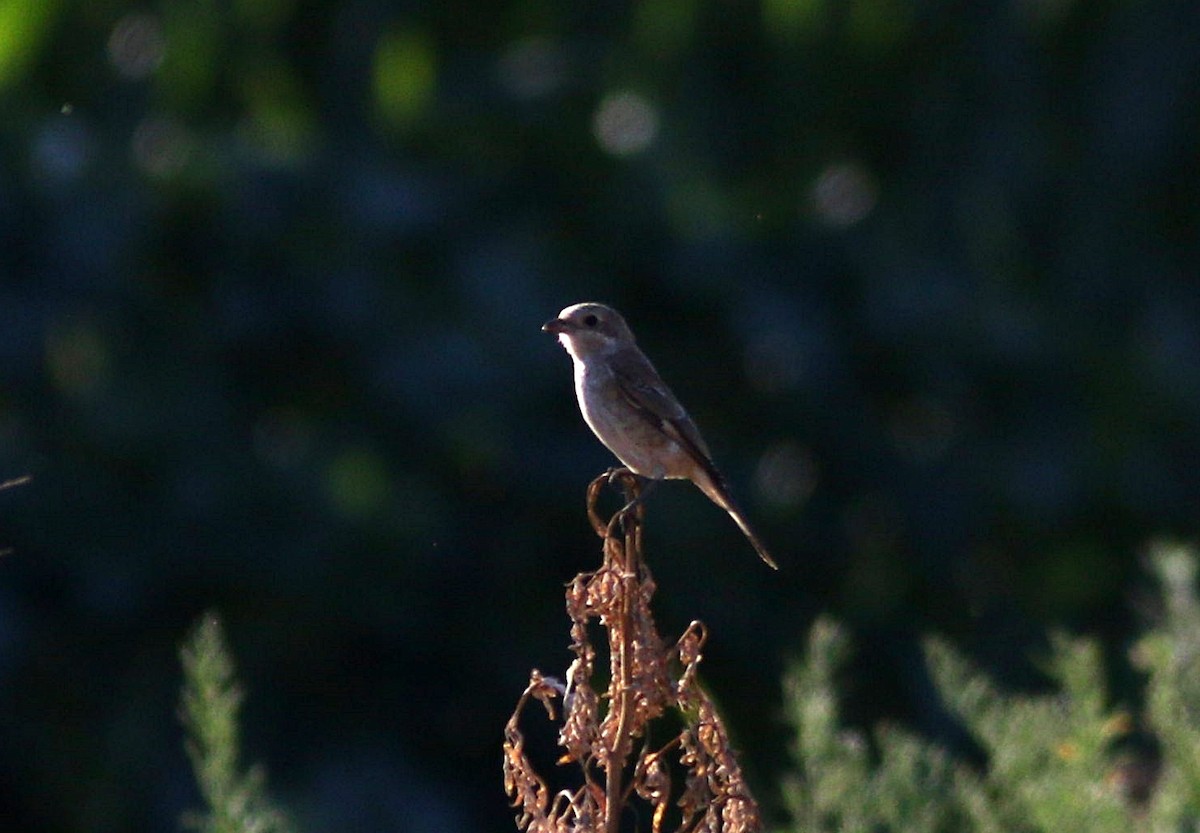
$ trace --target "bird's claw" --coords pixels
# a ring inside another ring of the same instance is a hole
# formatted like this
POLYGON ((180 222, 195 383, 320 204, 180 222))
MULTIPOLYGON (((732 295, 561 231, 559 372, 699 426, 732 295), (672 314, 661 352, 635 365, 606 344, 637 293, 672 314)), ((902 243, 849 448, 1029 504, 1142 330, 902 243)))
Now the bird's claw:
POLYGON ((654 479, 639 478, 630 472, 630 475, 636 478, 639 485, 636 496, 631 499, 616 513, 614 517, 619 518, 623 524, 627 516, 632 512, 636 512, 643 504, 645 499, 654 488, 659 481, 654 479))
POLYGON ((615 466, 609 468, 606 473, 607 479, 610 486, 614 485, 621 478, 632 474, 631 470, 623 466, 615 466))
POLYGON ((622 522, 629 513, 636 510, 638 506, 642 503, 642 498, 639 496, 629 501, 616 513, 616 517, 620 518, 622 522))

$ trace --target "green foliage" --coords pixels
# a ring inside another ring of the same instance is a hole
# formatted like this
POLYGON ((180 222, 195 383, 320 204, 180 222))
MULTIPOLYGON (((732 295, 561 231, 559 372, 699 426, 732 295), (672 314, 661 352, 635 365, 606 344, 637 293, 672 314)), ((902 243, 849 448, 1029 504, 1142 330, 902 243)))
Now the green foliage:
POLYGON ((1056 636, 1045 667, 1057 684, 1057 693, 1037 696, 1003 693, 946 642, 933 637, 926 642, 927 659, 943 698, 987 753, 985 770, 975 771, 924 740, 893 726, 878 730, 870 740, 840 727, 834 679, 850 648, 845 630, 828 620, 818 621, 811 632, 807 656, 788 676, 787 708, 797 735, 793 751, 798 772, 784 787, 797 830, 810 831, 1038 831, 1200 831, 1200 610, 1195 587, 1197 555, 1183 547, 1164 545, 1152 548, 1150 561, 1164 589, 1164 618, 1134 649, 1133 658, 1147 673, 1145 729, 1156 737, 1156 744, 1130 744, 1130 738, 1145 734, 1133 717, 1111 705, 1106 689, 1102 653, 1095 641, 1056 636))
POLYGON ((181 717, 187 733, 186 748, 208 811, 189 815, 184 821, 187 826, 203 833, 287 833, 292 829, 286 818, 265 795, 265 780, 261 770, 254 768, 246 772, 240 771, 238 714, 242 700, 242 693, 236 682, 233 663, 225 644, 219 619, 208 613, 202 618, 181 650, 184 678, 181 700, 181 717))
POLYGON ((1197 561, 1193 552, 1181 546, 1163 545, 1152 549, 1151 560, 1162 585, 1164 606, 1164 626, 1141 639, 1135 651, 1135 658, 1149 675, 1147 698, 1148 720, 1156 729, 1163 748, 1164 765, 1154 804, 1155 817, 1187 819, 1189 830, 1200 829, 1200 606, 1196 594, 1197 561))
POLYGON ((37 57, 45 39, 50 36, 62 4, 57 0, 8 0, 0 5, 0 91, 6 90, 19 80, 30 63, 37 57))

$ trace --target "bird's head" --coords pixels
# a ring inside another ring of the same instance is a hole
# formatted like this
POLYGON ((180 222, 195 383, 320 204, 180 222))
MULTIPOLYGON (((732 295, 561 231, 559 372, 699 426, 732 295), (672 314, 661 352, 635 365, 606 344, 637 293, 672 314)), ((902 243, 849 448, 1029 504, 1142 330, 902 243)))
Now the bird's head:
POLYGON ((605 354, 634 343, 634 336, 621 315, 609 307, 599 303, 588 302, 572 305, 562 310, 557 318, 551 320, 542 327, 543 331, 557 335, 560 342, 572 356, 578 358, 597 353, 605 354))

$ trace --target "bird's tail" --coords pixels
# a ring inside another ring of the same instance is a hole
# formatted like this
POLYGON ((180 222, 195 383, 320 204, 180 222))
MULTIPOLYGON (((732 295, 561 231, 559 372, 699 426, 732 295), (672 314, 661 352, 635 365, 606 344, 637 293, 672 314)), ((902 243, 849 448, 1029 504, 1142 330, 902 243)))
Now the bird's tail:
POLYGON ((716 470, 709 472, 704 472, 705 476, 695 478, 694 482, 711 500, 727 512, 735 522, 763 561, 773 569, 778 570, 778 566, 771 556, 762 542, 750 526, 741 510, 734 501, 727 485, 716 470))

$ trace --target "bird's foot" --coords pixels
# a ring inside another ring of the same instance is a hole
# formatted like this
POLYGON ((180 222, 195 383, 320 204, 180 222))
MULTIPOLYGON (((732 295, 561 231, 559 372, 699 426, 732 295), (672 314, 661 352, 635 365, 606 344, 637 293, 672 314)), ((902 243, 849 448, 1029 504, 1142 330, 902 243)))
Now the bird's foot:
POLYGON ((646 498, 658 483, 658 480, 643 478, 633 475, 638 483, 641 487, 636 497, 629 499, 627 503, 616 513, 616 517, 621 519, 622 525, 631 512, 636 512, 639 507, 643 505, 646 498))
POLYGON ((618 481, 627 476, 635 476, 631 470, 624 466, 616 466, 608 468, 606 474, 610 486, 615 485, 618 481))

